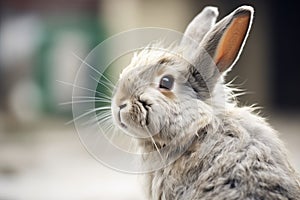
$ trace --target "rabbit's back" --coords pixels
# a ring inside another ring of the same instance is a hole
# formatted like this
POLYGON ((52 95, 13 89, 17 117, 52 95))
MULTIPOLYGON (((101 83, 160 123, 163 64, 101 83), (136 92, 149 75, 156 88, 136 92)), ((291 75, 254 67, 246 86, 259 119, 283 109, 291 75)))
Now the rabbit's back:
POLYGON ((180 158, 170 165, 163 169, 155 172, 149 176, 150 195, 152 199, 236 199, 300 199, 300 194, 299 177, 290 166, 283 146, 277 136, 276 132, 262 119, 253 114, 246 109, 238 108, 235 111, 227 112, 219 122, 217 131, 213 131, 213 127, 208 127, 207 131, 199 131, 199 136, 190 147, 180 158))

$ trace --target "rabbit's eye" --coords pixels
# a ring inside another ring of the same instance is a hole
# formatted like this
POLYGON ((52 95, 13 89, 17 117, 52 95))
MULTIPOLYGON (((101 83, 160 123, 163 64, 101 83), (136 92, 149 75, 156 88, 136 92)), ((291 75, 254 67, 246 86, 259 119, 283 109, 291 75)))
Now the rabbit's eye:
POLYGON ((173 76, 169 75, 166 75, 162 77, 160 81, 159 88, 164 89, 171 90, 174 84, 174 80, 173 76))

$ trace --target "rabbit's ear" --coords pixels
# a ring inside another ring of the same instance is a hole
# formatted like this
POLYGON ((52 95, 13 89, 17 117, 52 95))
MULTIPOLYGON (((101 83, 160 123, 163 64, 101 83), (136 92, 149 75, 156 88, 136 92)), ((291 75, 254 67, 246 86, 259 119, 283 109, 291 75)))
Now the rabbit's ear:
POLYGON ((204 38, 201 42, 200 46, 203 47, 212 58, 220 72, 223 72, 230 68, 237 60, 242 50, 250 29, 252 23, 253 15, 253 8, 249 6, 241 6, 220 21, 206 34, 204 38))
POLYGON ((215 24, 218 14, 218 10, 216 7, 208 6, 203 9, 201 13, 196 16, 190 23, 187 27, 184 33, 183 37, 181 41, 181 46, 186 47, 192 49, 196 49, 205 35, 215 24))

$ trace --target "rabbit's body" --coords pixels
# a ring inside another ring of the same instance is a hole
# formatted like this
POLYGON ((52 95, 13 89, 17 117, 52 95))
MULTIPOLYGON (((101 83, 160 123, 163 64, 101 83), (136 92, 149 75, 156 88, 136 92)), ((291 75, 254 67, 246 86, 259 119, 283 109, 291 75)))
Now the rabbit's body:
POLYGON ((198 131, 198 135, 194 140, 189 149, 178 159, 175 162, 164 168, 147 175, 149 195, 151 200, 174 199, 190 200, 203 199, 214 199, 218 200, 227 199, 250 199, 254 200, 261 199, 268 200, 291 199, 300 199, 299 178, 288 162, 285 150, 278 138, 276 132, 261 118, 251 113, 250 109, 244 108, 236 108, 229 111, 218 119, 219 125, 216 131, 209 125, 204 129, 198 131))
POLYGON ((133 135, 141 137, 140 146, 146 153, 156 151, 160 153, 160 158, 151 154, 145 154, 145 164, 154 166, 157 161, 165 164, 148 175, 148 191, 150 200, 169 200, 180 199, 184 200, 213 199, 217 200, 228 199, 251 199, 255 200, 266 199, 274 200, 278 199, 300 199, 299 176, 290 165, 288 161, 285 148, 279 139, 276 132, 261 118, 255 114, 251 108, 237 106, 231 91, 223 82, 224 77, 234 64, 238 58, 248 35, 251 26, 253 15, 253 8, 246 6, 242 6, 220 21, 215 24, 218 13, 216 8, 207 7, 193 20, 187 28, 178 48, 163 50, 156 48, 147 48, 133 58, 131 63, 122 73, 114 94, 112 103, 113 119, 120 128, 133 135))

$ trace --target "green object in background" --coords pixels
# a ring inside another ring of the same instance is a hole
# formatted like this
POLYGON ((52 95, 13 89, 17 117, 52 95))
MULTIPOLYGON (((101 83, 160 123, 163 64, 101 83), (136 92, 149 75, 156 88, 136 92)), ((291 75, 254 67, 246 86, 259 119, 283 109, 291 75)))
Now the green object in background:
MULTIPOLYGON (((96 15, 88 15, 59 16, 59 17, 52 16, 46 19, 44 25, 45 25, 42 43, 37 55, 37 61, 34 74, 35 72, 36 79, 42 91, 43 99, 43 107, 45 112, 64 115, 71 115, 71 106, 59 106, 60 103, 71 101, 72 87, 57 82, 57 80, 67 82, 73 83, 77 70, 80 65, 76 57, 72 54, 74 53, 84 59, 91 50, 105 38, 105 32, 103 26, 99 21, 96 15)), ((105 55, 99 55, 98 59, 104 59, 105 55)))

